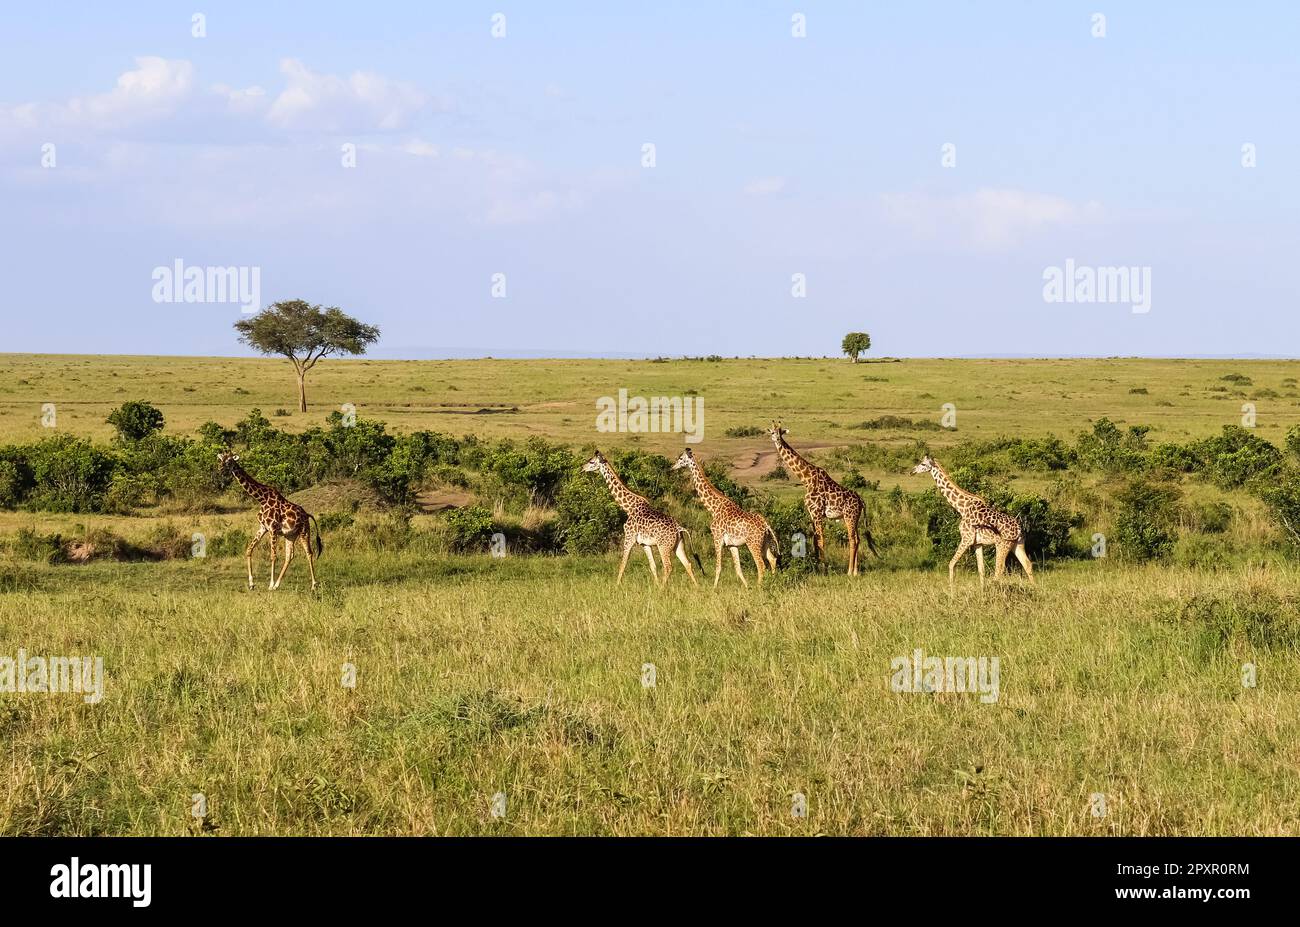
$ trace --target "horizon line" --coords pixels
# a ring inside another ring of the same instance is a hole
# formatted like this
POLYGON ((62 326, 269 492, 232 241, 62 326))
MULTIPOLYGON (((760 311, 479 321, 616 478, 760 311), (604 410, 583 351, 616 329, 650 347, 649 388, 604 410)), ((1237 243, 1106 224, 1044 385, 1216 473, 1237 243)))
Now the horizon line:
MULTIPOLYGON (((689 361, 715 357, 726 360, 847 360, 846 355, 756 355, 687 354, 657 355, 621 353, 550 353, 508 349, 490 353, 475 353, 475 349, 432 349, 410 348, 380 355, 326 356, 331 361, 355 362, 360 361, 398 362, 500 360, 564 361, 603 361, 616 360, 639 361, 689 361), (435 351, 460 352, 442 354, 435 351)), ((1300 360, 1297 356, 1246 352, 1233 354, 1133 354, 1056 354, 1012 353, 959 355, 890 355, 860 359, 856 363, 865 365, 920 360, 1206 360, 1275 361, 1300 360)), ((1 351, 0 357, 157 358, 232 360, 278 360, 281 355, 157 353, 1 351)))

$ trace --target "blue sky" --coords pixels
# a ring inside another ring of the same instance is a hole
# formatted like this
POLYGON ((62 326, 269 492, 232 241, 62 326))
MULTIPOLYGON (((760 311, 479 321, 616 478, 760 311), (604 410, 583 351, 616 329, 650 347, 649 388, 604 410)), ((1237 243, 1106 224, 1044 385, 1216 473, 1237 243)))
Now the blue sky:
POLYGON ((338 306, 384 329, 378 356, 780 354, 834 354, 844 331, 870 331, 875 355, 1300 355, 1295 270, 1300 243, 1300 8, 1293 4, 725 2, 702 4, 492 3, 26 4, 0 13, 0 198, 0 263, 7 285, 0 351, 236 354, 237 305, 155 302, 152 270, 173 264, 260 267, 262 303, 289 297, 338 306), (1124 303, 1046 303, 1043 272, 1070 259, 1079 265, 1150 268, 1151 311, 1136 314, 1124 303), (195 8, 206 14, 206 37, 191 35, 195 8), (495 273, 506 274, 506 299, 491 296, 495 273), (792 37, 792 14, 806 16, 806 38, 792 37), (792 274, 804 274, 806 297, 792 297, 792 274), (505 37, 492 37, 493 13, 505 14, 505 37), (344 144, 356 145, 356 167, 341 165, 344 144), (643 144, 655 145, 655 166, 642 167, 643 144), (1245 143, 1255 145, 1256 166, 1242 167, 1245 143), (55 167, 42 167, 43 145, 54 144, 55 167), (955 145, 955 167, 942 164, 943 145, 955 145), (1093 36, 1097 11, 1105 15, 1105 37, 1093 36))

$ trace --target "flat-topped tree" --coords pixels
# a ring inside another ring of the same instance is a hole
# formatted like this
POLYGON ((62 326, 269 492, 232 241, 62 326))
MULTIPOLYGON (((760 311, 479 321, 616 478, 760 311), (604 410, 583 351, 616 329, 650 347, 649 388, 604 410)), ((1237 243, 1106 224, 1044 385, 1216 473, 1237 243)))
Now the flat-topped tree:
POLYGON ((842 341, 841 350, 851 358, 852 363, 857 363, 860 355, 870 349, 871 341, 869 334, 864 332, 852 332, 845 335, 842 341))
POLYGON ((380 337, 379 329, 350 317, 337 307, 323 307, 300 300, 288 300, 274 303, 250 318, 237 321, 234 326, 240 334, 240 341, 267 355, 282 355, 291 360, 297 373, 299 389, 299 411, 306 412, 305 376, 321 358, 331 355, 360 355, 380 337))

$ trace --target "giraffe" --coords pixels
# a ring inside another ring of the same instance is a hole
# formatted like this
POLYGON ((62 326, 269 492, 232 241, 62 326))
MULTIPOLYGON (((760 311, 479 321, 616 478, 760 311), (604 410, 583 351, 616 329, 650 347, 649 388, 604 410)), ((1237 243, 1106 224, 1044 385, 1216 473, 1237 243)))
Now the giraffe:
POLYGON ((301 543, 308 557, 312 590, 318 588, 314 568, 314 559, 323 553, 323 544, 318 524, 316 527, 316 551, 312 555, 310 522, 315 522, 315 518, 300 506, 289 501, 278 490, 254 480, 240 465, 238 455, 227 451, 218 454, 218 468, 220 472, 230 474, 259 504, 259 529, 246 550, 246 559, 249 591, 254 588, 252 554, 267 532, 271 533, 270 548, 271 575, 268 590, 274 590, 278 588, 293 558, 297 543, 301 543), (277 578, 276 571, 276 535, 284 536, 285 562, 277 578))
MULTIPOLYGON (((863 510, 863 502, 858 494, 837 484, 826 471, 808 462, 790 447, 784 436, 789 432, 778 422, 774 422, 767 433, 773 442, 784 468, 795 475, 805 486, 804 504, 811 521, 819 565, 825 567, 825 545, 823 525, 825 519, 843 519, 848 535, 848 575, 859 575, 859 525, 863 510)), ((879 557, 872 535, 864 524, 863 531, 867 544, 872 554, 879 557)))
POLYGON ((736 572, 743 586, 748 587, 741 565, 740 546, 747 547, 756 565, 760 588, 763 581, 765 556, 772 571, 777 569, 777 557, 775 551, 779 546, 779 541, 766 519, 760 514, 748 512, 712 485, 704 472, 704 468, 695 459, 691 450, 686 448, 671 469, 688 469, 699 498, 712 517, 711 528, 715 549, 715 590, 720 579, 724 547, 730 547, 736 572), (770 535, 771 546, 766 545, 770 535))
POLYGON ((949 565, 950 587, 954 582, 955 566, 970 547, 975 546, 981 588, 983 588, 985 576, 983 544, 994 544, 996 553, 995 579, 1004 577, 1007 555, 1013 550, 1032 584, 1034 580, 1032 563, 1025 550, 1023 529, 1016 518, 995 508, 979 496, 961 489, 930 455, 926 454, 912 470, 912 474, 930 473, 939 491, 960 517, 960 544, 949 565))
POLYGON ((602 453, 598 452, 581 467, 582 471, 599 473, 604 479, 616 503, 628 516, 624 525, 623 549, 616 585, 621 583, 631 549, 638 544, 645 550, 655 582, 660 583, 653 550, 658 547, 663 567, 662 586, 666 587, 672 568, 671 559, 674 553, 684 566, 693 585, 698 585, 686 553, 683 538, 687 531, 671 517, 653 507, 647 499, 627 488, 602 453))

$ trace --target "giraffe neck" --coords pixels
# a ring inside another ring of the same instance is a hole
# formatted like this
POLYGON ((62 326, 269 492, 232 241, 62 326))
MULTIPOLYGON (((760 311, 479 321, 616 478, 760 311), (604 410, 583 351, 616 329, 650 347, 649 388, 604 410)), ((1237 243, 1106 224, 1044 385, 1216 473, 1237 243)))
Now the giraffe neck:
POLYGON ((955 508, 958 508, 958 502, 975 498, 974 495, 960 488, 936 462, 931 466, 931 474, 937 487, 948 503, 955 508))
POLYGON ((626 512, 631 513, 633 506, 639 501, 644 501, 640 496, 629 489, 618 476, 608 462, 601 460, 600 472, 606 483, 616 503, 626 512))
POLYGON ((701 466, 693 460, 690 467, 694 487, 704 506, 711 514, 715 515, 724 507, 724 503, 730 500, 709 481, 701 466))
POLYGON ((252 478, 238 463, 234 463, 231 468, 231 472, 234 477, 249 494, 260 501, 265 501, 274 491, 252 478))
POLYGON ((779 438, 776 443, 778 454, 784 467, 795 474, 799 480, 807 486, 810 485, 810 479, 814 472, 813 466, 804 459, 785 442, 784 438, 779 438))

